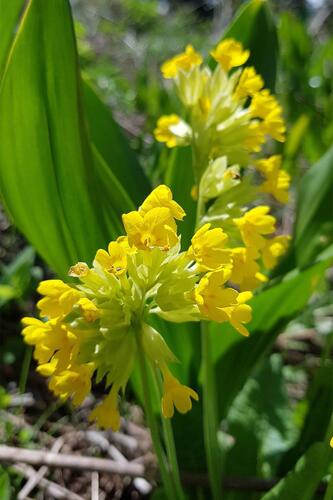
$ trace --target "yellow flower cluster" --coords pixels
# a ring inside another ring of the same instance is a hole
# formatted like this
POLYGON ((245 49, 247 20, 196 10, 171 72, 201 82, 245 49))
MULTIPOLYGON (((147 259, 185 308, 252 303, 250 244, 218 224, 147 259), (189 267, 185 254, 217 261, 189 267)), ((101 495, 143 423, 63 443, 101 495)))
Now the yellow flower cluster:
POLYGON ((71 398, 75 405, 80 405, 91 390, 93 377, 96 382, 104 381, 109 393, 100 405, 93 410, 89 417, 103 427, 119 428, 120 418, 118 407, 119 392, 125 388, 140 348, 152 366, 159 369, 163 377, 162 413, 166 417, 172 417, 175 408, 183 414, 192 408, 191 399, 198 400, 196 392, 180 383, 170 372, 168 364, 177 360, 163 338, 153 326, 156 315, 173 322, 196 321, 204 319, 231 323, 242 335, 249 335, 245 325, 251 318, 251 307, 246 303, 251 297, 250 284, 259 279, 259 267, 256 260, 261 254, 268 269, 275 264, 285 244, 281 236, 267 241, 266 236, 274 231, 274 218, 267 214, 267 207, 257 207, 233 222, 246 246, 228 247, 228 237, 221 228, 210 228, 210 224, 203 225, 194 235, 189 250, 181 251, 176 221, 181 221, 186 213, 173 199, 170 188, 160 184, 146 199, 138 210, 122 215, 126 234, 110 243, 107 251, 102 249, 97 251, 92 267, 81 261, 70 268, 69 274, 76 282, 68 284, 56 279, 41 282, 37 291, 43 296, 37 304, 42 320, 29 317, 23 319, 23 336, 28 344, 34 346, 34 356, 38 364, 37 370, 49 379, 49 388, 62 399, 71 398), (238 292, 233 284, 238 284, 242 291, 238 292))
POLYGON ((270 194, 283 203, 287 202, 290 179, 288 174, 280 168, 281 164, 279 157, 275 156, 256 163, 252 156, 261 151, 266 139, 271 138, 281 142, 285 141, 285 126, 282 116, 282 108, 276 99, 264 85, 262 77, 257 74, 254 67, 241 68, 248 60, 250 52, 244 49, 240 43, 233 39, 225 39, 210 53, 217 64, 213 71, 207 66, 202 66, 203 58, 189 44, 184 53, 177 55, 163 64, 161 69, 164 77, 173 80, 180 100, 187 109, 189 124, 176 114, 161 117, 158 121, 154 133, 157 140, 171 147, 192 145, 194 168, 198 182, 208 166, 207 162, 227 157, 228 166, 252 167, 263 175, 264 181, 260 188, 262 192, 270 194))

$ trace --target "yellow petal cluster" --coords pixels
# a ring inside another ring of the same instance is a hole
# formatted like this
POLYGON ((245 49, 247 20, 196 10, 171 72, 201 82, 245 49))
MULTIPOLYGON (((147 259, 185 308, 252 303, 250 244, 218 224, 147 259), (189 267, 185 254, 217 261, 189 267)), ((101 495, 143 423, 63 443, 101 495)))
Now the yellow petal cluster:
MULTIPOLYGON (((161 67, 164 78, 173 78, 177 94, 184 107, 188 123, 179 116, 174 114, 161 117, 158 121, 154 133, 156 139, 170 147, 191 145, 194 152, 194 169, 199 180, 208 166, 208 162, 224 157, 228 159, 228 166, 235 165, 246 167, 253 165, 252 156, 261 152, 266 141, 272 139, 281 142, 285 140, 285 126, 282 114, 282 109, 276 98, 264 86, 263 78, 258 74, 253 66, 245 67, 251 53, 237 40, 230 38, 219 43, 211 53, 217 64, 212 71, 211 66, 202 64, 202 59, 192 47, 187 47, 184 53, 177 55, 161 67)), ((283 171, 278 179, 270 177, 263 188, 265 192, 272 191, 280 193, 288 183, 288 178, 283 171)))
POLYGON ((94 380, 104 382, 109 395, 91 412, 90 419, 102 427, 117 430, 120 424, 120 415, 118 407, 119 394, 125 387, 132 372, 139 348, 153 366, 159 368, 163 376, 162 414, 168 418, 173 416, 175 407, 181 414, 189 411, 198 396, 194 390, 185 386, 171 374, 168 365, 176 360, 163 337, 150 323, 156 315, 170 322, 213 320, 221 323, 228 322, 242 335, 249 335, 245 325, 251 320, 251 307, 246 302, 253 296, 249 290, 265 280, 256 261, 260 254, 267 269, 271 268, 285 249, 286 242, 281 235, 269 241, 264 237, 275 229, 275 220, 268 212, 268 207, 256 207, 234 221, 245 243, 245 248, 230 246, 230 239, 222 228, 204 224, 192 237, 190 248, 182 252, 176 224, 184 218, 185 211, 174 199, 171 191, 166 185, 160 185, 152 191, 137 210, 122 215, 126 234, 109 244, 107 250, 97 250, 92 267, 81 261, 70 268, 71 284, 55 279, 41 282, 37 290, 43 297, 37 303, 42 319, 23 318, 23 335, 26 342, 33 347, 39 373, 49 378, 49 388, 61 399, 71 399, 75 405, 80 405, 91 391, 94 380), (249 247, 255 242, 255 255, 249 247))

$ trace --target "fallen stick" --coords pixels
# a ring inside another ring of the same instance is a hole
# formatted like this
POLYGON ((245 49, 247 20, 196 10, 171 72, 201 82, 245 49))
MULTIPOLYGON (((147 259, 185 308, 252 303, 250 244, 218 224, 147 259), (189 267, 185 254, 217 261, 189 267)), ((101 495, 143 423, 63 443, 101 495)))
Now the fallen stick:
MULTIPOLYGON (((72 492, 63 486, 59 485, 55 483, 50 480, 43 477, 40 481, 39 486, 49 495, 54 499, 71 500, 84 500, 84 498, 72 492)), ((35 472, 33 468, 28 465, 24 464, 18 464, 13 466, 13 469, 18 473, 28 478, 35 472)))
POLYGON ((115 474, 133 476, 131 477, 141 476, 145 473, 143 465, 136 463, 119 463, 112 460, 85 456, 58 454, 41 450, 33 450, 0 445, 0 462, 5 462, 16 463, 21 462, 37 466, 46 465, 50 467, 74 469, 111 473, 115 474))
MULTIPOLYGON (((42 478, 46 475, 49 470, 47 466, 43 466, 37 471, 31 474, 28 480, 21 490, 18 494, 17 499, 20 500, 25 500, 30 493, 40 482, 42 478)), ((58 454, 63 444, 63 438, 59 437, 54 443, 51 448, 52 453, 58 454)))

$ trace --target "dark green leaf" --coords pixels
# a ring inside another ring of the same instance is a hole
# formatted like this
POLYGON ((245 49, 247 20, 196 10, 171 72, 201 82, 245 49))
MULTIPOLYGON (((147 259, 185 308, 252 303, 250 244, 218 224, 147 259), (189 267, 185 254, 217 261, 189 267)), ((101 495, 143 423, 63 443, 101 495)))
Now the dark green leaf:
POLYGON ((262 497, 262 500, 313 500, 315 492, 320 481, 327 472, 328 466, 330 461, 333 457, 333 452, 327 443, 314 443, 311 447, 296 464, 295 469, 291 472, 283 479, 270 491, 262 497))
POLYGON ((150 184, 143 171, 134 153, 131 149, 124 135, 119 126, 113 118, 111 112, 101 100, 87 80, 83 81, 84 102, 88 120, 90 136, 92 141, 107 165, 111 168, 112 172, 117 178, 120 183, 125 186, 131 198, 139 206, 150 191, 150 184))
POLYGON ((6 208, 17 226, 51 267, 61 275, 66 274, 69 265, 79 260, 91 261, 97 248, 104 245, 121 230, 120 216, 122 212, 131 210, 135 207, 126 192, 96 149, 91 148, 81 101, 80 79, 74 35, 70 10, 67 0, 31 0, 19 27, 10 55, 0 91, 0 131, 2 138, 0 145, 0 188, 6 208))
POLYGON ((333 146, 317 163, 310 168, 304 176, 301 182, 299 191, 295 232, 295 245, 297 260, 300 265, 305 265, 309 263, 313 257, 328 246, 333 243, 333 167, 333 146))
POLYGON ((5 67, 11 44, 15 33, 15 29, 26 2, 25 0, 0 0, 0 11, 1 15, 0 20, 1 33, 0 40, 0 82, 1 80, 2 74, 5 67))

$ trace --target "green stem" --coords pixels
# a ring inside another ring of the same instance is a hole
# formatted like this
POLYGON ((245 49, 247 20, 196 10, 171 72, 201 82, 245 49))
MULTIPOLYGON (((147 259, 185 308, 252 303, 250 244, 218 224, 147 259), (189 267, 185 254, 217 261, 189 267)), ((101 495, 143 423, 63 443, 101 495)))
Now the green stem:
POLYGON ((214 366, 212 361, 211 342, 211 333, 209 329, 209 323, 202 321, 201 326, 202 365, 203 375, 203 411, 204 431, 205 449, 213 499, 216 500, 221 500, 221 454, 218 445, 218 420, 214 366))
MULTIPOLYGON (((162 425, 168 460, 171 467, 171 474, 177 494, 177 498, 181 500, 185 499, 181 481, 178 463, 173 431, 172 426, 170 419, 162 418, 162 425)), ((163 393, 161 378, 160 374, 156 368, 154 370, 155 380, 157 384, 159 394, 163 393)))
MULTIPOLYGON (((214 364, 212 359, 211 346, 211 334, 208 321, 201 321, 201 339, 202 359, 203 381, 203 425, 205 448, 208 471, 213 500, 221 500, 222 457, 219 449, 218 440, 218 416, 216 392, 214 368, 214 364)), ((196 228, 198 228, 205 211, 205 206, 199 191, 196 219, 196 228)))
POLYGON ((20 393, 24 393, 26 389, 28 375, 32 357, 32 348, 31 346, 27 346, 25 350, 25 352, 21 370, 20 374, 19 385, 19 389, 20 393))
POLYGON ((144 403, 146 416, 155 452, 158 460, 162 481, 165 489, 166 497, 170 500, 175 500, 176 497, 173 485, 170 480, 170 473, 164 450, 161 441, 157 422, 154 413, 149 382, 149 378, 146 361, 144 355, 141 337, 141 330, 136 330, 136 339, 138 356, 143 392, 144 403))

